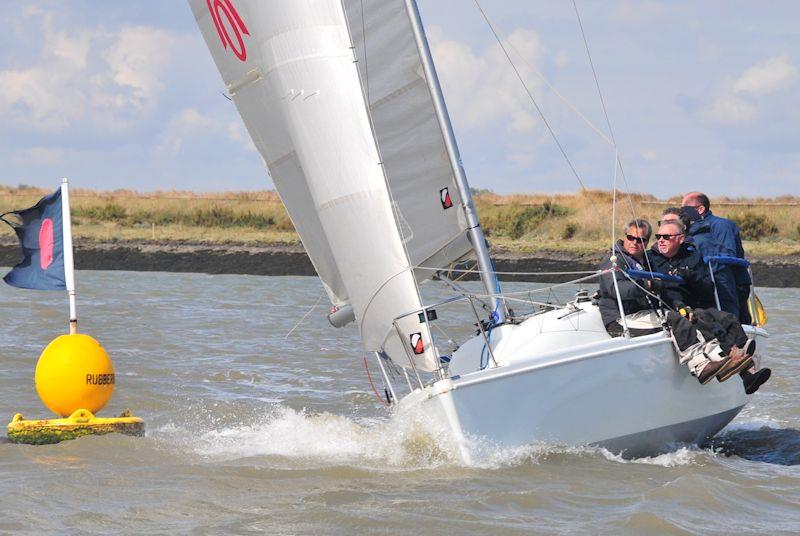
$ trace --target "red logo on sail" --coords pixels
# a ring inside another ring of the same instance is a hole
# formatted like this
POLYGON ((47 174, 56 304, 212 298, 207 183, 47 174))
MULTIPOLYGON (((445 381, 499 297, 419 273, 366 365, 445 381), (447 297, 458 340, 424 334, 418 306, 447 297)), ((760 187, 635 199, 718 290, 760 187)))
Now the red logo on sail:
POLYGON ((422 334, 418 332, 419 333, 414 333, 410 335, 410 340, 413 351, 415 355, 424 354, 424 346, 422 336, 422 334))
POLYGON ((443 209, 452 208, 453 204, 448 188, 444 188, 440 190, 440 199, 443 209))
POLYGON ((39 232, 40 265, 42 270, 46 270, 53 262, 54 244, 54 239, 53 220, 49 218, 45 218, 42 222, 39 232))
POLYGON ((207 5, 220 38, 225 49, 229 46, 239 60, 245 61, 247 56, 242 34, 249 36, 249 32, 243 22, 237 11, 230 0, 207 0, 207 5), (231 37, 229 29, 233 32, 236 43, 231 37))

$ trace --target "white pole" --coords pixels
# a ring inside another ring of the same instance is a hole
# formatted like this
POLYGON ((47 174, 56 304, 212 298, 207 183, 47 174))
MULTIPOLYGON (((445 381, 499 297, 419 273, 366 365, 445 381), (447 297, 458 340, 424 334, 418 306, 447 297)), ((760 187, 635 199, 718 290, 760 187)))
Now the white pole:
POLYGON ((77 334, 76 289, 75 291, 74 263, 69 195, 67 178, 62 178, 61 190, 62 198, 62 213, 63 247, 65 280, 69 298, 69 334, 77 334))

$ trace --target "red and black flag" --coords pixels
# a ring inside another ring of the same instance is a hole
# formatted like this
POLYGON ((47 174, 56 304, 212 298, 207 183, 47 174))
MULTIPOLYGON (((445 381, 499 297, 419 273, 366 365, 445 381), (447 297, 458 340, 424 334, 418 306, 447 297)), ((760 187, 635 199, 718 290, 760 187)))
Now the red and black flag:
POLYGON ((10 285, 21 288, 45 290, 65 290, 66 286, 62 216, 62 192, 60 188, 54 193, 44 197, 33 207, 18 211, 13 211, 2 214, 0 218, 14 229, 22 249, 22 257, 19 263, 4 277, 4 281, 10 285))

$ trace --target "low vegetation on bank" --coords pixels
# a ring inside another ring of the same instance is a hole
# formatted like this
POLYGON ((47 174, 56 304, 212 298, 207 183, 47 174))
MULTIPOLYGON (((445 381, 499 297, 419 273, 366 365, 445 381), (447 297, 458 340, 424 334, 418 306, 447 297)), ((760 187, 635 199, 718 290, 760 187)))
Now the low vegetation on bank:
MULTIPOLYGON (((71 189, 74 234, 78 239, 98 241, 137 240, 275 244, 297 243, 298 239, 291 221, 276 193, 272 191, 207 193, 172 191, 141 193, 127 190, 108 192, 71 189)), ((522 253, 530 253, 542 250, 586 254, 597 253, 609 247, 612 227, 612 193, 607 191, 588 190, 576 193, 500 195, 485 191, 476 191, 474 197, 481 221, 493 246, 522 253)), ((721 198, 711 199, 714 213, 738 221, 749 253, 755 255, 787 255, 800 253, 800 197, 785 196, 776 198, 736 199, 721 198)), ((655 223, 664 208, 679 205, 680 197, 662 200, 646 194, 618 194, 616 214, 616 233, 632 217, 643 217, 655 223)), ((23 186, 0 188, 0 212, 29 207, 50 191, 23 186)))

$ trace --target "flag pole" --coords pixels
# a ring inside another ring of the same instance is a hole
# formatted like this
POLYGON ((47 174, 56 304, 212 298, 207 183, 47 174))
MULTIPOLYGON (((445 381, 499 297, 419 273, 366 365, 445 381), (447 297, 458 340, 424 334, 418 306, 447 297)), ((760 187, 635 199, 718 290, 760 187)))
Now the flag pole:
POLYGON ((73 250, 68 182, 68 178, 62 178, 61 190, 62 204, 63 251, 64 259, 65 281, 69 299, 69 333, 73 334, 77 333, 76 292, 75 287, 73 250))

